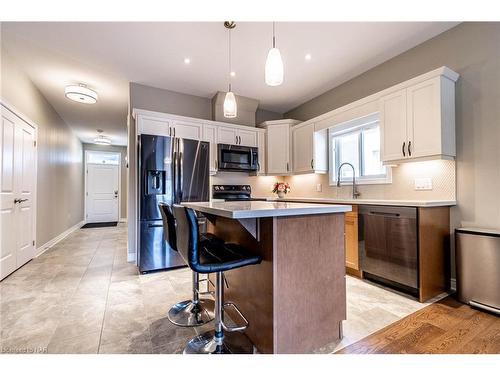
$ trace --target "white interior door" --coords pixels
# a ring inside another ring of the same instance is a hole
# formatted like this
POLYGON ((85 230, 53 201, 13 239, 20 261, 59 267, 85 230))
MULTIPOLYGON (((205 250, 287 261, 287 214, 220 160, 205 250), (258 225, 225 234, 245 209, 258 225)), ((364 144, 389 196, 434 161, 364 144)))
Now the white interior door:
POLYGON ((104 222, 113 222, 119 220, 119 165, 103 164, 89 164, 87 166, 87 189, 86 202, 87 214, 86 221, 89 223, 104 222))
POLYGON ((35 256, 35 191, 36 166, 35 149, 35 129, 22 120, 10 111, 2 107, 2 116, 0 132, 0 259, 0 279, 2 279, 24 264, 35 256))

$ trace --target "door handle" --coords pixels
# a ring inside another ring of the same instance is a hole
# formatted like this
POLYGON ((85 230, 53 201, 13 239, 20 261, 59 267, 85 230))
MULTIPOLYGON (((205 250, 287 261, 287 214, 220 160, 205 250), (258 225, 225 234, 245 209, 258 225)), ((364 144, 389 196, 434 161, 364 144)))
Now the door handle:
POLYGON ((314 169, 314 159, 311 159, 311 169, 314 169))
POLYGON ((18 199, 14 199, 14 204, 26 202, 24 201, 28 201, 28 199, 22 199, 16 198, 18 199))
POLYGON ((114 193, 114 197, 117 198, 118 196, 118 190, 115 190, 114 193))
POLYGON ((406 142, 403 142, 402 149, 403 156, 406 157, 405 148, 405 146, 406 142))
POLYGON ((241 136, 239 136, 239 143, 241 146, 241 136))
POLYGON ((411 141, 409 141, 408 146, 408 151, 410 157, 411 155, 411 141))
POLYGON ((238 136, 235 136, 235 143, 238 144, 238 136))

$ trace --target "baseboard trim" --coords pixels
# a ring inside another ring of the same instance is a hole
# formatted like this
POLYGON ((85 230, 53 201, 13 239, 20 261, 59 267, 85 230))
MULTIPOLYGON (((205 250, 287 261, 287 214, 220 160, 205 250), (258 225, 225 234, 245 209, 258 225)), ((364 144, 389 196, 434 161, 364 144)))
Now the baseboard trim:
POLYGON ((127 253, 127 261, 130 262, 135 262, 136 260, 136 254, 134 253, 127 253))
POLYGON ((451 291, 457 292, 456 291, 456 280, 455 278, 451 278, 450 281, 450 287, 451 291))
POLYGON ((37 248, 36 251, 35 257, 39 256, 52 247, 62 240, 70 234, 80 228, 85 224, 85 220, 83 220, 68 229, 43 245, 37 248))

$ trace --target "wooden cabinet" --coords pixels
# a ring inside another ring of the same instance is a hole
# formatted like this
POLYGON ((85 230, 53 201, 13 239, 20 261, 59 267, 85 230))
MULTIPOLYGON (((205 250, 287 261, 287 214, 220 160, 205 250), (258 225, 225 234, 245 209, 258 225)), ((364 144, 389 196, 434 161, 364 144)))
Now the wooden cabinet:
POLYGON ((383 96, 379 99, 380 117, 382 161, 386 164, 398 162, 432 159, 449 159, 456 156, 455 143, 455 82, 458 76, 450 76, 440 75, 383 96))
POLYGON ((352 205, 352 212, 345 212, 345 257, 346 271, 350 274, 361 278, 361 273, 359 263, 358 238, 358 206, 352 205))
POLYGON ((327 156, 328 155, 327 148, 328 141, 327 136, 327 129, 323 129, 317 132, 315 130, 315 124, 313 123, 302 125, 297 125, 292 128, 292 156, 293 174, 315 173, 326 173, 328 169, 327 156))

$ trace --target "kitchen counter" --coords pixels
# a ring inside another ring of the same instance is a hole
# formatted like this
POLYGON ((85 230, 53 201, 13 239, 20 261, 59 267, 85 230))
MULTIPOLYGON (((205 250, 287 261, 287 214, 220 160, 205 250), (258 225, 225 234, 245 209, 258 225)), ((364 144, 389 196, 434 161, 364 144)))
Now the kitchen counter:
POLYGON ((203 213, 234 219, 242 219, 272 217, 296 216, 322 214, 343 213, 351 211, 352 207, 349 205, 307 203, 303 203, 279 201, 212 201, 208 202, 182 202, 183 205, 203 213))
POLYGON ((344 215, 353 208, 348 205, 261 201, 236 201, 228 202, 215 200, 210 202, 184 202, 185 206, 205 214, 207 218, 207 230, 226 242, 239 244, 252 253, 259 255, 262 259, 261 264, 235 269, 224 274, 231 288, 225 289, 225 298, 236 304, 250 323, 245 333, 261 353, 311 353, 342 338, 342 321, 346 319, 346 305, 344 235, 344 215))
POLYGON ((436 207, 455 206, 457 201, 441 200, 394 200, 372 199, 352 199, 330 198, 316 198, 294 197, 290 197, 281 199, 274 197, 264 197, 267 201, 276 202, 295 202, 318 203, 328 204, 367 205, 378 205, 397 206, 420 207, 436 207))

